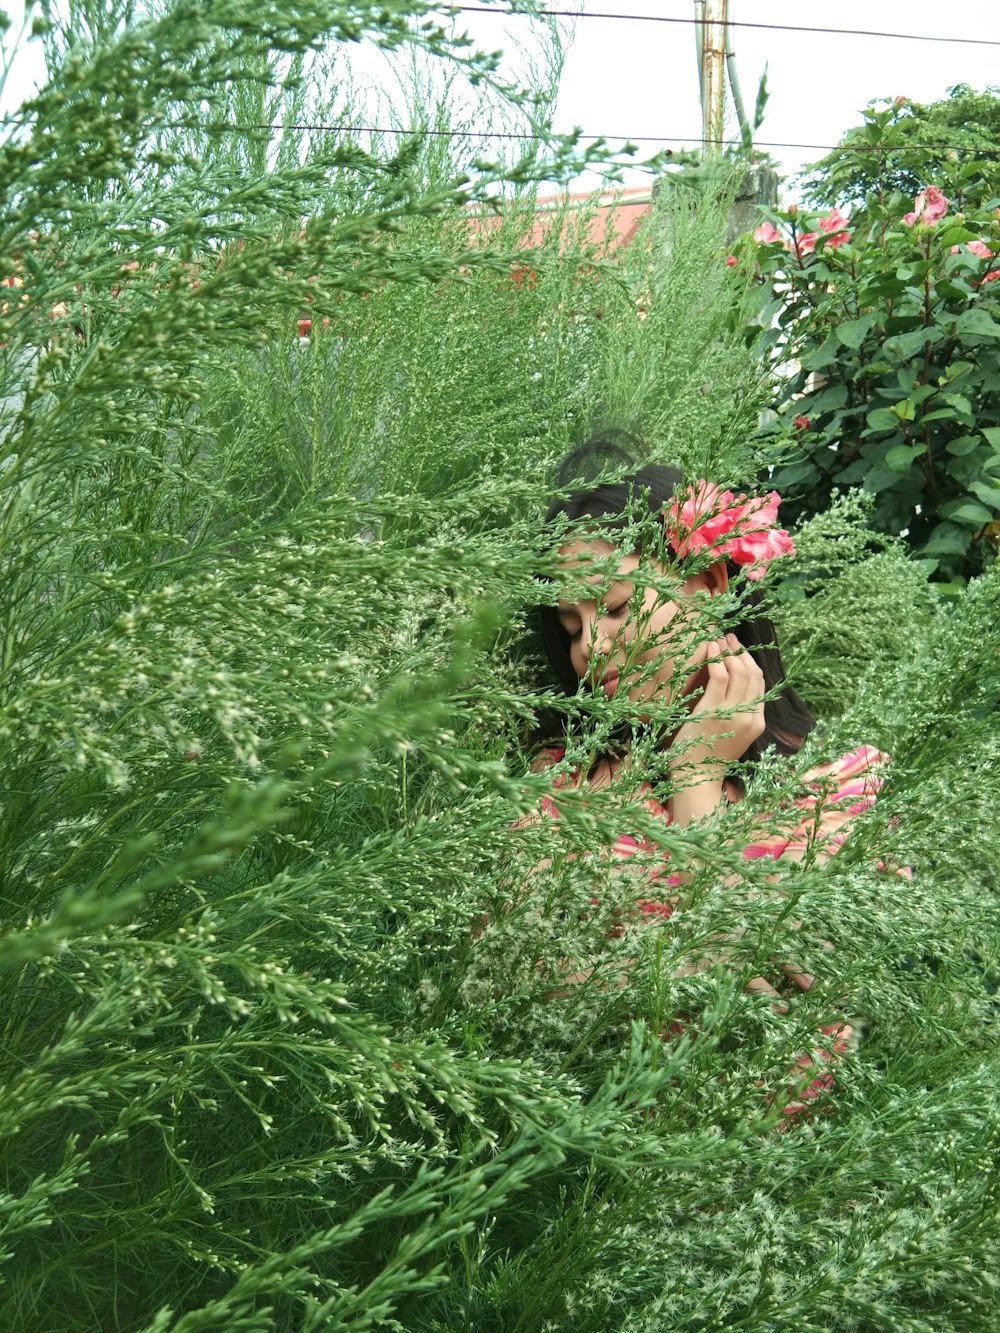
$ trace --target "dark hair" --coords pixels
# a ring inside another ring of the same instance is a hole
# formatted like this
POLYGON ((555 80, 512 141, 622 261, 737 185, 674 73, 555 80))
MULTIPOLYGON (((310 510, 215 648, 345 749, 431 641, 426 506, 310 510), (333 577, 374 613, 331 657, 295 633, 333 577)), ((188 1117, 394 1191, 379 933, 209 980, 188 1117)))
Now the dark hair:
MULTIPOLYGON (((573 523, 590 520, 605 533, 627 529, 646 508, 649 515, 659 515, 683 477, 678 469, 653 463, 636 468, 623 442, 634 448, 639 442, 620 430, 592 438, 573 451, 561 464, 557 481, 563 493, 549 508, 545 520, 550 526, 563 517, 573 523), (605 476, 624 465, 632 470, 614 482, 600 480, 565 493, 573 482, 605 476)), ((738 639, 751 654, 762 671, 768 693, 778 689, 765 703, 765 732, 748 749, 743 759, 754 763, 770 746, 783 754, 793 754, 816 724, 809 710, 792 687, 787 684, 772 622, 761 612, 762 594, 756 586, 747 585, 742 600, 746 615, 733 629, 738 639)), ((575 694, 579 683, 570 661, 570 639, 553 606, 538 607, 541 639, 558 683, 566 694, 575 694)), ((727 561, 731 577, 739 568, 727 561)))

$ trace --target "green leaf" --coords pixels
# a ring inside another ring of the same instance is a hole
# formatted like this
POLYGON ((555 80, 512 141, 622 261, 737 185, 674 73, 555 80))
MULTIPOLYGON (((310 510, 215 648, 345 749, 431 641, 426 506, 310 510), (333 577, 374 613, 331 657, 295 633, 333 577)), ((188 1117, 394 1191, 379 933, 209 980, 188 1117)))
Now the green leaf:
POLYGON ((831 335, 824 343, 805 354, 800 359, 800 363, 803 369, 811 371, 820 370, 837 363, 839 359, 838 343, 835 336, 831 335))
POLYGON ((845 484, 852 485, 862 481, 869 466, 868 462, 863 459, 856 459, 834 475, 834 480, 845 484))
POLYGON ((969 398, 963 394, 957 393, 946 393, 941 395, 945 402, 951 405, 957 415, 972 420, 972 407, 969 398))
POLYGON ((783 488, 797 486, 805 482, 814 482, 818 476, 818 469, 811 461, 800 461, 775 469, 773 479, 775 486, 783 488))
POLYGON ((938 383, 942 386, 949 382, 953 382, 975 369, 973 362, 957 359, 951 361, 944 369, 943 374, 938 383))
POLYGON ((778 297, 767 301, 757 312, 757 318, 762 326, 769 326, 774 318, 781 312, 784 306, 784 297, 778 297))
POLYGON ((922 551, 926 555, 942 555, 949 554, 964 555, 970 545, 970 538, 967 530, 951 522, 943 522, 936 525, 922 551))
POLYGON ((1000 427, 983 427, 981 433, 994 449, 1000 450, 1000 427))
POLYGON ((874 494, 894 486, 900 481, 901 470, 888 465, 884 462, 878 462, 870 467, 864 477, 863 484, 864 490, 874 494))
POLYGON ((955 223, 942 229, 938 233, 938 240, 945 246, 949 247, 953 245, 966 243, 971 240, 978 239, 978 234, 959 223, 955 223))
POLYGON ((955 322, 955 331, 956 335, 967 337, 981 337, 1000 338, 1000 324, 982 307, 975 307, 960 314, 955 322))
POLYGON ((941 279, 935 285, 935 295, 940 298, 958 302, 967 300, 972 290, 968 284, 950 279, 941 279))
POLYGON ((885 408, 876 408, 868 413, 867 422, 869 431, 897 431, 899 426, 899 419, 893 411, 885 408))
POLYGON ((996 517, 997 512, 1000 511, 1000 484, 976 480, 969 483, 969 490, 979 498, 992 511, 990 515, 991 520, 996 517))
POLYGON ((980 527, 993 520, 994 514, 984 505, 972 500, 947 501, 938 509, 944 518, 976 528, 980 527))
POLYGON ((837 337, 843 346, 851 350, 858 350, 871 329, 875 321, 873 315, 869 314, 856 319, 843 322, 836 329, 837 337))
POLYGON ((884 349, 907 360, 923 351, 928 342, 932 343, 939 340, 940 336, 933 327, 927 328, 922 327, 897 335, 886 342, 884 349))
POLYGON ((888 450, 884 460, 887 467, 899 473, 908 471, 912 463, 923 451, 923 445, 895 445, 888 450))
POLYGON ((874 306, 886 306, 890 300, 894 300, 903 289, 903 285, 893 277, 884 277, 880 277, 862 286, 859 290, 859 297, 862 304, 870 304, 874 306))
POLYGON ((826 386, 816 394, 801 404, 807 415, 815 415, 846 406, 848 397, 848 389, 846 384, 833 383, 826 386))
POLYGON ((976 436, 962 435, 948 442, 946 448, 949 453, 957 457, 963 457, 981 448, 981 442, 976 436))

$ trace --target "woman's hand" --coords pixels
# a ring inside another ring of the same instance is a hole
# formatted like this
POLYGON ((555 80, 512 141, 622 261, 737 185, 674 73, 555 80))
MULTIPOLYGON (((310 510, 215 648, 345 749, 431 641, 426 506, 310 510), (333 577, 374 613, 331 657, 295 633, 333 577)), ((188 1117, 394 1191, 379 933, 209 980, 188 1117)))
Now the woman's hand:
POLYGON ((707 676, 701 697, 695 702, 688 719, 676 733, 671 746, 677 750, 677 766, 711 767, 720 771, 740 759, 752 743, 762 735, 765 728, 764 705, 765 683, 763 673, 752 656, 731 632, 721 639, 707 641, 699 651, 696 660, 707 676), (732 716, 720 717, 718 712, 738 708, 732 716))
POLYGON ((732 632, 720 640, 710 640, 701 646, 693 665, 701 668, 695 674, 705 682, 701 695, 671 741, 671 772, 678 785, 670 802, 671 818, 681 826, 709 814, 724 801, 723 785, 727 767, 742 758, 749 746, 763 734, 765 681, 760 667, 732 632), (739 710, 723 718, 720 711, 739 710))

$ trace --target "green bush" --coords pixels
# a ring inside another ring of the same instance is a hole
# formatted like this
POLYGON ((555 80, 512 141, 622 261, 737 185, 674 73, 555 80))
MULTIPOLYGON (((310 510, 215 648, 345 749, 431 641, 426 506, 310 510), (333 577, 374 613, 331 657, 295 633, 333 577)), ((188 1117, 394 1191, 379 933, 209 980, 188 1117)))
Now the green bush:
POLYGON ((874 523, 882 532, 903 537, 941 581, 960 579, 982 571, 994 561, 1000 499, 1000 328, 993 251, 1000 249, 1000 224, 991 207, 955 215, 942 191, 929 186, 907 214, 902 196, 871 202, 861 235, 835 210, 818 218, 793 208, 759 227, 745 246, 761 277, 759 323, 746 332, 749 342, 788 363, 769 436, 776 461, 772 484, 795 501, 798 514, 822 512, 835 496, 859 486, 875 496, 874 523))
POLYGON ((903 95, 877 99, 861 112, 862 123, 846 131, 838 146, 802 171, 806 198, 815 206, 865 208, 872 196, 884 201, 895 192, 911 198, 929 185, 942 185, 959 207, 979 207, 1000 194, 1000 178, 994 156, 997 133, 1000 128, 1000 88, 988 87, 981 93, 962 83, 948 89, 948 97, 925 105, 903 95))

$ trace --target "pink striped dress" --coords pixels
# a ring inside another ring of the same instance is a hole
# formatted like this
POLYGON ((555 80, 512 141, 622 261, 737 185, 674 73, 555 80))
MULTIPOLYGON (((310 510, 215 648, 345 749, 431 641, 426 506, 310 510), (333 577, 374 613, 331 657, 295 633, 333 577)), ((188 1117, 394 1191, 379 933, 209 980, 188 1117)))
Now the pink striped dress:
POLYGON ((797 817, 786 829, 754 841, 743 849, 745 859, 778 858, 790 854, 798 859, 809 853, 831 855, 845 840, 851 821, 872 806, 883 783, 882 771, 888 763, 888 756, 871 746, 863 745, 830 763, 813 768, 804 776, 801 794, 791 803, 797 817))
MULTIPOLYGON (((872 806, 883 783, 888 756, 873 747, 864 744, 829 763, 816 766, 804 775, 793 796, 768 821, 770 828, 743 849, 743 857, 750 860, 831 856, 843 843, 853 821, 872 806)), ((782 1127, 834 1085, 828 1066, 857 1043, 849 1023, 834 1022, 819 1028, 821 1041, 811 1053, 800 1056, 790 1074, 791 1081, 781 1102, 782 1127)), ((674 909, 675 899, 637 898, 635 905, 639 913, 652 922, 668 920, 674 909)), ((612 853, 627 858, 639 853, 657 851, 654 843, 624 833, 614 842, 612 853)), ((651 868, 648 878, 668 888, 680 885, 681 877, 664 869, 651 868)), ((644 799, 644 808, 670 823, 670 814, 651 793, 644 799)), ((558 820, 557 797, 542 796, 543 814, 558 820)), ((580 785, 579 773, 554 781, 553 790, 580 785)), ((560 762, 565 750, 554 746, 544 752, 545 764, 560 762)), ((684 1024, 675 1023, 665 1037, 683 1030, 684 1024)), ((910 875, 905 867, 896 873, 910 875)))
MULTIPOLYGON (((803 776, 796 797, 775 814, 778 831, 765 832, 743 849, 745 859, 780 858, 784 855, 798 860, 807 854, 830 855, 843 843, 853 820, 872 806, 883 783, 882 773, 889 761, 888 756, 871 746, 863 745, 832 762, 814 767, 803 776)), ((654 851, 656 846, 647 840, 624 834, 617 839, 611 850, 626 858, 638 851, 654 851)), ((671 816, 647 786, 643 807, 669 824, 671 816)), ((558 777, 553 784, 554 791, 580 786, 580 773, 575 773, 568 778, 558 777)), ((546 765, 560 762, 566 753, 561 747, 550 747, 543 752, 546 765)), ((542 811, 548 816, 558 818, 557 799, 546 795, 541 800, 542 811)), ((659 879, 666 873, 653 869, 650 878, 659 879)), ((666 875, 666 883, 677 883, 676 876, 666 875)))

